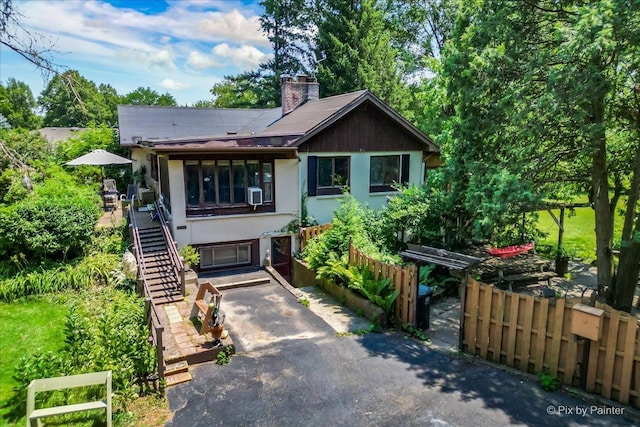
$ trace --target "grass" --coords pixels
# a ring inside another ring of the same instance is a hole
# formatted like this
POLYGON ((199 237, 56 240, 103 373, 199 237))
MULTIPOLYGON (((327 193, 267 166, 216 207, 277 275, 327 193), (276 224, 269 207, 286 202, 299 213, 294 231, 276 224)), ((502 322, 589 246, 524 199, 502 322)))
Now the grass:
MULTIPOLYGON (((572 213, 569 209, 565 210, 565 231, 563 239, 565 247, 574 251, 577 258, 579 258, 588 263, 595 260, 595 250, 596 246, 595 231, 595 212, 591 207, 584 208, 575 208, 572 213)), ((542 245, 548 245, 555 250, 558 240, 558 227, 551 216, 547 211, 539 212, 538 229, 548 234, 546 238, 540 240, 538 243, 542 245)), ((621 200, 618 204, 616 211, 614 234, 614 246, 619 245, 622 229, 624 217, 620 210, 626 206, 625 201, 621 200)), ((576 202, 583 202, 587 201, 587 197, 583 197, 576 200, 576 202)), ((553 210, 553 213, 559 218, 559 210, 553 210)))
POLYGON ((52 302, 50 297, 44 296, 26 298, 12 303, 0 302, 0 360, 0 425, 6 425, 7 421, 5 417, 7 409, 5 403, 13 394, 13 388, 16 384, 13 379, 14 369, 22 356, 29 354, 39 348, 45 351, 56 351, 63 347, 64 336, 63 332, 65 317, 68 311, 65 305, 57 301, 52 302))
MULTIPOLYGON (((65 302, 74 297, 75 293, 69 292, 54 296, 48 295, 32 296, 14 301, 10 303, 0 302, 0 372, 0 426, 14 425, 8 422, 6 404, 13 394, 13 388, 16 384, 13 379, 14 369, 22 356, 29 354, 39 348, 44 351, 57 351, 64 346, 64 330, 65 317, 68 312, 65 302)), ((123 417, 114 418, 114 426, 163 426, 170 416, 168 402, 153 395, 134 400, 129 408, 130 413, 123 417)), ((95 420, 103 420, 103 413, 92 415, 94 411, 74 418, 72 425, 94 425, 95 420)), ((24 417, 16 424, 24 425, 24 417)))

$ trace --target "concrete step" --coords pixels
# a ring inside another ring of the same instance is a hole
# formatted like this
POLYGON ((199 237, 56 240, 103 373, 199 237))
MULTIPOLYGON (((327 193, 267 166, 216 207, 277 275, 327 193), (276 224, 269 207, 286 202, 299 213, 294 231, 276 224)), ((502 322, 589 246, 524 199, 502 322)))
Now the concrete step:
POLYGON ((239 288, 242 287, 247 287, 268 284, 272 281, 270 277, 263 277, 265 278, 260 278, 237 281, 220 284, 215 284, 215 288, 219 290, 239 288))
POLYGON ((186 360, 182 360, 168 365, 167 364, 165 371, 165 377, 178 374, 184 372, 188 372, 189 370, 189 365, 187 361, 186 360))
POLYGON ((181 372, 174 375, 166 376, 165 377, 166 383, 166 387, 168 387, 182 383, 186 382, 191 381, 192 377, 190 372, 181 372))

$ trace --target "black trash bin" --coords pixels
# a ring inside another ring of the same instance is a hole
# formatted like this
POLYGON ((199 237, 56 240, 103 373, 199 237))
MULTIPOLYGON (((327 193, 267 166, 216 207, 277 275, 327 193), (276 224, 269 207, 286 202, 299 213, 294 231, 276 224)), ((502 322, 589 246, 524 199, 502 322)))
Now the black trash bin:
POLYGON ((417 327, 420 329, 429 329, 430 317, 430 310, 434 288, 432 287, 420 284, 418 291, 418 301, 416 317, 417 319, 417 327))

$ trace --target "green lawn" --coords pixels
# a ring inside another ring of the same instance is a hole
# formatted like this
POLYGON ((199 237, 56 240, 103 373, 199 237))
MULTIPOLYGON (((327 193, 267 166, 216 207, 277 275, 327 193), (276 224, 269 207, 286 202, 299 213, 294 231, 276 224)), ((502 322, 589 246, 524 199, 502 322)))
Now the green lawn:
MULTIPOLYGON (((589 207, 584 208, 576 208, 572 214, 569 210, 565 210, 565 223, 564 246, 575 251, 577 257, 587 262, 592 262, 595 258, 595 217, 594 210, 589 207)), ((549 245, 553 248, 557 247, 558 237, 558 227, 551 216, 546 210, 539 213, 538 228, 543 232, 548 233, 547 237, 539 241, 540 244, 549 245)), ((620 201, 616 214, 614 236, 614 246, 619 243, 621 235, 623 223, 623 216, 620 211, 625 205, 620 201)), ((559 210, 553 210, 554 214, 559 218, 559 210)), ((584 200, 576 200, 579 202, 586 201, 586 197, 584 200)))
POLYGON ((51 296, 44 296, 27 298, 19 301, 10 303, 0 302, 0 425, 8 425, 5 417, 7 413, 6 402, 12 396, 15 383, 13 379, 14 369, 23 355, 29 354, 39 348, 45 351, 50 350, 54 351, 60 349, 63 345, 64 336, 63 332, 65 317, 68 311, 64 303, 60 301, 60 297, 56 296, 56 302, 51 302, 51 296))

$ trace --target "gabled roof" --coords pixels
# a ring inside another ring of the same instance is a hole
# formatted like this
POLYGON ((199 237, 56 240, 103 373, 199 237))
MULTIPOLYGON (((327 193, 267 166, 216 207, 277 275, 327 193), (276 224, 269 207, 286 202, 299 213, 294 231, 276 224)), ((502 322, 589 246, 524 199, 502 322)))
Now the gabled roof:
POLYGON ((134 145, 139 141, 148 141, 175 138, 188 138, 208 136, 212 138, 226 136, 230 134, 247 135, 261 131, 281 116, 281 108, 265 109, 222 109, 183 107, 142 106, 126 105, 118 105, 118 114, 121 145, 134 145))
POLYGON ((367 92, 363 90, 355 92, 323 98, 317 100, 309 101, 305 103, 281 118, 259 133, 260 136, 267 136, 304 135, 319 124, 324 122, 351 104, 367 92))
MULTIPOLYGON (((272 146, 297 148, 342 118, 364 103, 370 103, 425 146, 425 151, 438 152, 439 149, 430 138, 370 92, 365 90, 309 101, 282 117, 280 108, 268 109, 207 109, 183 107, 118 106, 121 145, 132 145, 142 141, 164 151, 168 151, 172 148, 179 151, 215 149, 213 141, 220 141, 230 139, 247 140, 242 145, 246 147, 246 143, 262 149, 272 146)), ((235 149, 229 146, 224 149, 235 149)))
POLYGON ((405 119, 377 97, 367 90, 366 90, 309 101, 283 117, 255 136, 259 137, 263 136, 268 137, 294 135, 301 136, 292 143, 295 147, 301 145, 364 103, 369 102, 387 115, 432 151, 439 151, 439 149, 429 137, 405 119))

